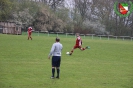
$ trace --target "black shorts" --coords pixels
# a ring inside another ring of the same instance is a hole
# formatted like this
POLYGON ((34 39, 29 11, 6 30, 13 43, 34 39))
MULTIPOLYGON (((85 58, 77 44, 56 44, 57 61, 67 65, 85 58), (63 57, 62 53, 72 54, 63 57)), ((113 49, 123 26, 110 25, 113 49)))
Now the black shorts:
POLYGON ((52 67, 60 67, 61 57, 62 56, 53 56, 52 59, 52 67))

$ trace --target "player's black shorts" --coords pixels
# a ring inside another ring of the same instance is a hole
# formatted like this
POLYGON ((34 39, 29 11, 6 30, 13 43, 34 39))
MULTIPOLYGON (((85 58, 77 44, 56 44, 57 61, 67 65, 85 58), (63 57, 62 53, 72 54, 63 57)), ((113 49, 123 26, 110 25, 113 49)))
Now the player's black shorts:
POLYGON ((52 67, 60 67, 61 57, 62 56, 53 56, 52 59, 52 67))

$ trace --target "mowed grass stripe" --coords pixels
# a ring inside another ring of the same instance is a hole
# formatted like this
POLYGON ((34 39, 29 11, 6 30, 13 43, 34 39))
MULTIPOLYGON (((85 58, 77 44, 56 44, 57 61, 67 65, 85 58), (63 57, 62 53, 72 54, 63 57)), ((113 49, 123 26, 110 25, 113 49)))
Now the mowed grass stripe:
POLYGON ((75 50, 72 56, 69 56, 65 54, 66 52, 71 50, 71 49, 75 43, 75 38, 71 38, 61 37, 61 42, 63 45, 62 57, 61 68, 61 76, 59 80, 55 79, 54 80, 50 79, 51 73, 51 62, 47 58, 52 45, 55 41, 54 41, 56 36, 50 36, 52 37, 44 36, 34 36, 33 34, 33 40, 27 40, 27 35, 4 35, 0 34, 0 84, 0 88, 54 88, 108 88, 132 88, 133 86, 133 69, 132 71, 133 65, 133 53, 132 55, 133 47, 133 42, 129 41, 103 40, 95 40, 84 38, 83 39, 83 47, 84 47, 88 45, 92 48, 89 50, 81 51, 78 49, 75 50))

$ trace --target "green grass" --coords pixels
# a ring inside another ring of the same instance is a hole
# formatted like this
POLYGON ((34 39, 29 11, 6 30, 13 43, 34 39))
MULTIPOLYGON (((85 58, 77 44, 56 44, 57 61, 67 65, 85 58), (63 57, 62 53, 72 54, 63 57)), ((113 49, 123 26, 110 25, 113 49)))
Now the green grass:
POLYGON ((61 68, 60 79, 50 79, 51 73, 51 61, 47 59, 50 50, 52 45, 54 42, 56 35, 50 36, 51 37, 45 36, 39 36, 33 35, 33 40, 27 40, 27 36, 26 34, 22 35, 6 35, 0 34, 0 88, 133 88, 133 43, 132 41, 112 40, 103 40, 82 38, 83 40, 83 47, 88 45, 92 48, 89 50, 81 51, 78 49, 75 50, 72 56, 68 56, 65 54, 66 52, 71 50, 71 49, 75 43, 75 39, 74 37, 70 37, 66 38, 64 35, 60 36, 61 40, 61 42, 63 45, 62 57, 61 68))

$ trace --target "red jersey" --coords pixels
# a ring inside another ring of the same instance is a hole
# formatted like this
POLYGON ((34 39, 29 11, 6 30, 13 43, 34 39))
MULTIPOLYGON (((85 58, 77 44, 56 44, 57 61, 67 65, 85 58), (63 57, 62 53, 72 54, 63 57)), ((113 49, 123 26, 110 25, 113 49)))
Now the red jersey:
POLYGON ((32 27, 29 27, 28 29, 28 33, 31 33, 32 31, 32 27))
POLYGON ((82 45, 82 41, 80 36, 78 36, 76 40, 76 46, 81 46, 82 45))

